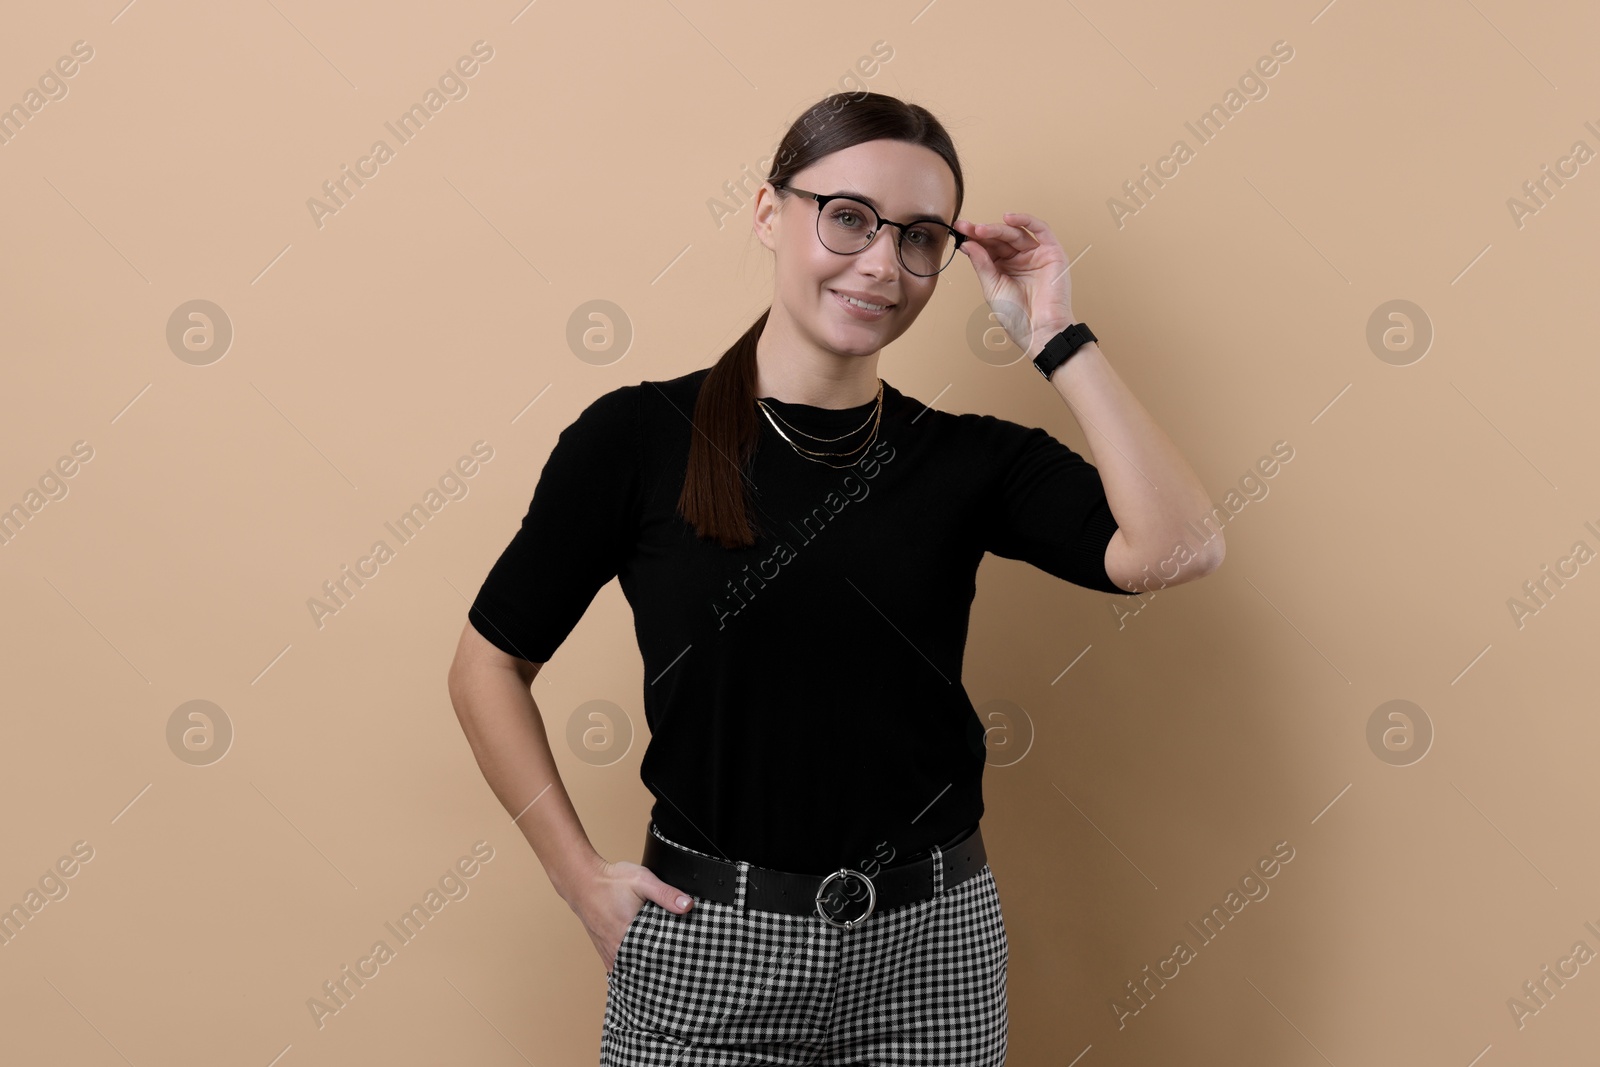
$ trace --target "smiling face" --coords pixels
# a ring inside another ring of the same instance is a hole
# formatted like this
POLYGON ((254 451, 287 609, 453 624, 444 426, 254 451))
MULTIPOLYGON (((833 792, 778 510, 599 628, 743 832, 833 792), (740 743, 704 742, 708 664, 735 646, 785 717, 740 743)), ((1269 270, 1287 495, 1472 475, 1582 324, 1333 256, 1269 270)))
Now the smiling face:
MULTIPOLYGON (((852 255, 838 255, 823 245, 817 234, 819 207, 813 198, 791 193, 776 197, 770 185, 761 187, 752 225, 763 243, 774 252, 775 290, 772 315, 781 330, 819 349, 842 357, 871 356, 908 329, 934 292, 939 275, 924 278, 905 270, 894 247, 898 232, 885 224, 865 249, 852 255), (856 308, 844 299, 845 292, 888 308, 882 312, 856 308)), ((956 204, 956 184, 949 166, 939 154, 918 144, 876 139, 833 152, 792 175, 786 183, 824 196, 844 192, 873 205, 883 218, 906 223, 928 215, 952 223, 956 204)))

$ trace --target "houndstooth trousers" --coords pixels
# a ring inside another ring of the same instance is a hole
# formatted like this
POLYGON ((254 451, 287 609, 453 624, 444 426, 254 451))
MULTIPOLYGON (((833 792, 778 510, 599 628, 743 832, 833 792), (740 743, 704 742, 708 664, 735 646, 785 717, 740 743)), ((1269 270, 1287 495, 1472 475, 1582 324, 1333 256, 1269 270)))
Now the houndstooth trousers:
MULTIPOLYGON (((997 1067, 1004 1063, 1007 1046, 1007 941, 996 883, 988 864, 956 887, 943 885, 943 857, 935 848, 934 897, 874 913, 851 930, 836 926, 817 916, 744 909, 748 863, 740 862, 734 905, 698 898, 688 912, 678 915, 648 899, 626 928, 610 972, 601 1041, 601 1067, 743 1067, 749 1065, 840 1067, 997 1067)), ((678 848, 655 828, 650 832, 678 848)))

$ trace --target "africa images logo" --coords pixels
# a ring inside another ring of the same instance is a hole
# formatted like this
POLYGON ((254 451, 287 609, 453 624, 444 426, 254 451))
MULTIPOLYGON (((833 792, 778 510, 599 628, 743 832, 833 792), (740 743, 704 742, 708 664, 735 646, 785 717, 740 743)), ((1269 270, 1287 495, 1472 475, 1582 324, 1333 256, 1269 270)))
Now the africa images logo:
MULTIPOLYGON (((864 500, 870 492, 869 480, 877 476, 883 466, 897 455, 892 446, 881 437, 856 468, 859 473, 846 474, 839 489, 829 491, 820 504, 803 517, 797 527, 791 520, 790 525, 809 545, 851 502, 864 500)), ((781 573, 781 567, 797 558, 798 550, 790 542, 779 540, 768 557, 752 565, 746 563, 740 576, 728 579, 726 584, 727 596, 714 598, 710 605, 719 622, 718 631, 725 629, 729 618, 741 612, 756 594, 781 573)))

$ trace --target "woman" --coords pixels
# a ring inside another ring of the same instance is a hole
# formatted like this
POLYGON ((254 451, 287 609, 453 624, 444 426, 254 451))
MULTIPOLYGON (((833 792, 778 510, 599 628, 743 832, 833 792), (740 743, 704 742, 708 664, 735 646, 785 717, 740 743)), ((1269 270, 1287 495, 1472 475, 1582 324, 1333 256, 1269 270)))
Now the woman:
POLYGON ((1222 561, 1222 538, 1181 550, 1188 520, 1211 509, 1197 477, 1076 323, 1064 252, 1042 220, 1015 212, 996 225, 960 219, 963 176, 948 133, 925 108, 866 91, 822 99, 790 128, 753 203, 753 231, 774 254, 773 304, 712 367, 604 393, 563 430, 539 478, 528 513, 473 602, 450 675, 451 697, 488 783, 522 828, 559 892, 581 919, 609 973, 602 1063, 1002 1064, 1006 1052, 1006 932, 981 837, 983 729, 959 679, 976 570, 987 550, 1088 588, 1126 595, 1157 566, 1164 586, 1206 575, 1222 561), (613 575, 634 609, 651 738, 640 772, 655 798, 642 864, 604 860, 591 846, 559 777, 528 685, 613 575), (966 255, 1004 328, 1079 418, 1099 469, 1045 432, 992 416, 947 414, 906 396, 878 376, 879 351, 911 326, 957 251, 966 255))

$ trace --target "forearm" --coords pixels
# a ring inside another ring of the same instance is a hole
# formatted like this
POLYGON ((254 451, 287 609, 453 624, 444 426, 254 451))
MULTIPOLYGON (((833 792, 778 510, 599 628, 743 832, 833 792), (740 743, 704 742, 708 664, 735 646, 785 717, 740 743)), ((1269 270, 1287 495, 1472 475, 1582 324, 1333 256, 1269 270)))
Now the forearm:
MULTIPOLYGON (((1085 344, 1052 374, 1049 382, 1070 407, 1084 432, 1090 461, 1099 469, 1109 505, 1124 539, 1139 565, 1153 568, 1170 557, 1178 542, 1187 542, 1203 565, 1202 572, 1220 564, 1223 550, 1220 533, 1202 545, 1189 524, 1210 513, 1212 505, 1203 486, 1183 455, 1118 375, 1094 341, 1085 344)), ((1031 359, 1055 331, 1041 331, 1044 340, 1028 354, 1031 359)))
POLYGON ((482 667, 451 676, 448 692, 479 767, 492 791, 513 818, 536 853, 557 893, 571 905, 575 894, 604 861, 591 844, 557 770, 542 718, 526 681, 511 669, 482 667))

